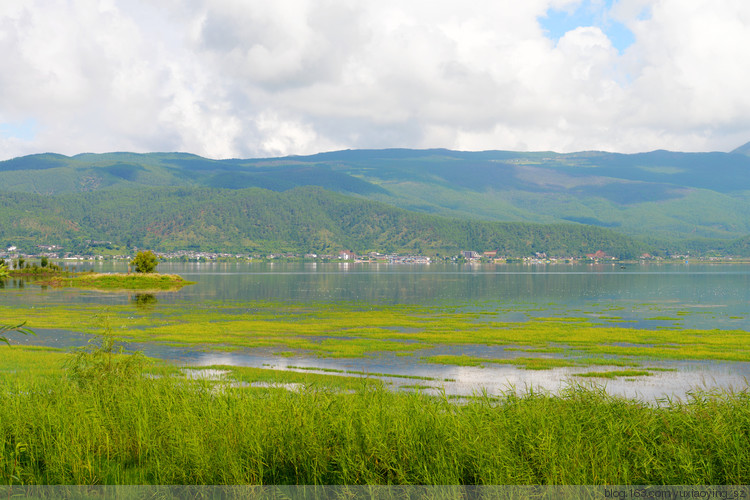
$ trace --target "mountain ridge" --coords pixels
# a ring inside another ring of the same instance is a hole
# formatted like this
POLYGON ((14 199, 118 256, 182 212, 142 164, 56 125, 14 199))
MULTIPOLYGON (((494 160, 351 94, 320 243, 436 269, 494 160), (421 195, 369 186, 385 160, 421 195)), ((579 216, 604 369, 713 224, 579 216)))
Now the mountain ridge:
POLYGON ((47 195, 132 188, 140 186, 205 187, 224 189, 261 188, 281 192, 304 186, 315 186, 418 212, 472 220, 547 223, 574 222, 612 228, 625 235, 640 238, 682 239, 706 238, 730 240, 750 235, 750 155, 731 153, 685 153, 662 150, 631 154, 590 151, 572 153, 493 151, 454 151, 440 148, 419 150, 394 148, 377 150, 341 150, 305 156, 215 160, 188 153, 84 153, 70 157, 53 153, 26 156, 0 162, 0 190, 47 195))

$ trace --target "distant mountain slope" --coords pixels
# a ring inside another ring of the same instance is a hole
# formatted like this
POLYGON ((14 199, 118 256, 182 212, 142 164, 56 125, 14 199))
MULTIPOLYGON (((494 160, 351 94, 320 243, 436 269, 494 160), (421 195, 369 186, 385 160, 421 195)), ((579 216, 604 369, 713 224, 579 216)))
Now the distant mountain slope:
POLYGON ((733 154, 742 154, 750 156, 750 141, 742 146, 739 147, 732 151, 733 154))
POLYGON ((189 154, 173 153, 136 154, 131 153, 110 153, 106 154, 83 154, 70 157, 53 154, 33 155, 0 162, 0 189, 10 191, 56 194, 93 191, 109 188, 126 188, 138 185, 153 186, 197 186, 239 189, 254 187, 283 191, 300 186, 313 185, 341 192, 368 194, 382 192, 381 188, 360 179, 331 169, 326 165, 314 165, 292 161, 260 167, 241 160, 212 160, 189 154))
POLYGON ((316 186, 416 211, 465 219, 546 223, 571 222, 609 228, 639 238, 677 239, 714 238, 729 240, 750 235, 750 158, 747 144, 731 153, 685 153, 661 151, 628 155, 602 152, 561 154, 549 152, 528 153, 504 151, 462 152, 441 149, 421 150, 394 149, 337 151, 308 156, 262 159, 213 160, 182 153, 135 154, 131 153, 85 154, 69 157, 51 154, 27 156, 0 163, 0 190, 45 194, 57 194, 128 188, 139 186, 208 187, 228 189, 262 188, 280 192, 303 186, 316 186))
POLYGON ((633 257, 648 249, 645 245, 608 230, 575 224, 545 225, 458 220, 410 212, 380 203, 338 194, 315 187, 297 188, 281 193, 255 188, 236 190, 208 188, 149 188, 70 194, 52 197, 23 193, 0 193, 0 244, 68 244, 90 240, 111 241, 115 244, 162 250, 191 250, 251 252, 258 251, 335 252, 339 250, 372 251, 446 252, 498 250, 505 255, 524 256, 539 252, 557 255, 580 255, 602 250, 616 256, 633 257))

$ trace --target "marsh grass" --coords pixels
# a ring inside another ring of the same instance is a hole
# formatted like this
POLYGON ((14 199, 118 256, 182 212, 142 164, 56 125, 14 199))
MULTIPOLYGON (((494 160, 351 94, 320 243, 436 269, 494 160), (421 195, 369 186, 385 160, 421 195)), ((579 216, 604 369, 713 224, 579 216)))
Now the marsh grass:
POLYGON ((603 391, 574 386, 557 396, 533 391, 521 396, 511 393, 499 398, 475 397, 456 404, 447 398, 408 392, 393 392, 361 384, 353 394, 309 387, 299 391, 227 388, 217 392, 211 382, 172 378, 101 378, 99 383, 81 385, 67 379, 4 377, 0 381, 0 480, 5 484, 747 484, 750 479, 750 399, 747 393, 693 394, 687 401, 665 401, 658 407, 606 395, 603 391))
POLYGON ((11 348, 3 347, 0 353, 0 377, 11 374, 18 374, 24 377, 53 376, 60 376, 63 365, 68 358, 67 354, 61 349, 32 346, 23 346, 15 345, 11 348))
MULTIPOLYGON (((0 481, 4 484, 611 484, 747 484, 750 479, 750 392, 691 393, 685 401, 665 399, 654 405, 607 395, 601 387, 572 385, 557 395, 531 389, 522 395, 512 390, 497 398, 481 394, 458 400, 416 392, 390 392, 374 379, 336 375, 215 366, 226 373, 220 380, 185 376, 180 366, 146 362, 140 356, 117 353, 104 317, 104 334, 89 346, 67 356, 66 370, 56 365, 57 375, 42 371, 5 371, 0 378, 0 481), (232 381, 269 383, 263 387, 236 387, 232 381), (283 384, 297 384, 289 391, 283 384)), ((28 362, 61 361, 62 352, 48 350, 5 348, 16 356, 0 366, 16 366, 28 362)))

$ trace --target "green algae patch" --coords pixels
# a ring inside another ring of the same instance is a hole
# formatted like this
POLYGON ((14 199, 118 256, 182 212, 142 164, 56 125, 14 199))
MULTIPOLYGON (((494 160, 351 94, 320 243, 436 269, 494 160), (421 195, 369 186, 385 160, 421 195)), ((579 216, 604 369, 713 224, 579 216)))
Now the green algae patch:
POLYGON ((490 360, 466 355, 437 355, 431 356, 421 357, 421 360, 428 363, 457 366, 472 366, 479 367, 486 363, 490 362, 490 360))
POLYGON ((560 354, 564 353, 570 350, 562 347, 544 347, 530 348, 514 347, 505 348, 506 351, 518 351, 530 353, 553 353, 560 354))
POLYGON ((38 282, 44 285, 56 287, 69 287, 91 289, 108 291, 113 290, 163 291, 176 291, 187 285, 194 284, 194 282, 188 281, 178 275, 153 273, 135 273, 131 274, 119 273, 86 273, 73 276, 59 276, 38 282))
POLYGON ((465 355, 434 355, 420 358, 425 362, 429 363, 462 366, 467 366, 484 367, 491 364, 498 364, 513 365, 519 368, 529 370, 544 370, 561 367, 572 367, 579 366, 572 360, 557 358, 521 357, 509 359, 496 359, 482 358, 465 355))
POLYGON ((314 373, 301 373, 296 371, 245 367, 223 366, 219 365, 210 368, 226 370, 228 373, 227 377, 234 380, 250 384, 259 383, 284 385, 285 384, 299 384, 306 387, 322 387, 344 391, 354 390, 364 387, 379 388, 383 386, 383 382, 375 378, 356 376, 348 376, 344 373, 337 375, 314 373))
POLYGON ((574 375, 578 377, 593 378, 599 378, 614 379, 620 377, 631 377, 650 376, 653 374, 649 371, 643 370, 614 370, 608 371, 588 372, 574 375))
POLYGON ((636 367, 641 366, 641 364, 631 359, 613 358, 582 358, 580 359, 576 359, 576 363, 582 366, 607 366, 630 367, 636 367))
MULTIPOLYGON (((526 359, 554 359, 563 356, 576 366, 602 365, 629 366, 642 359, 664 359, 750 361, 750 332, 742 330, 650 329, 597 324, 588 318, 575 321, 558 318, 531 319, 522 321, 499 321, 491 315, 479 317, 458 307, 366 304, 356 303, 295 303, 279 301, 228 302, 224 301, 205 301, 197 304, 156 303, 146 309, 132 303, 106 306, 114 335, 123 340, 197 346, 208 349, 263 348, 285 353, 329 357, 354 358, 388 353, 392 355, 418 356, 420 350, 441 346, 485 345, 520 351, 529 355, 526 359), (586 358, 601 360, 585 363, 586 358)), ((43 300, 43 296, 30 295, 26 303, 11 306, 0 304, 0 315, 8 323, 25 323, 30 328, 54 328, 93 333, 100 328, 90 319, 103 312, 102 306, 91 304, 61 304, 43 300)), ((557 361, 516 362, 525 367, 551 365, 557 361)), ((467 363, 466 358, 457 358, 456 363, 467 363)))
POLYGON ((628 367, 641 366, 636 362, 631 360, 596 358, 555 358, 533 357, 519 357, 507 359, 499 359, 483 358, 465 355, 437 355, 420 358, 423 362, 446 365, 484 367, 493 364, 513 365, 521 369, 530 370, 547 370, 555 368, 576 367, 601 366, 628 367))

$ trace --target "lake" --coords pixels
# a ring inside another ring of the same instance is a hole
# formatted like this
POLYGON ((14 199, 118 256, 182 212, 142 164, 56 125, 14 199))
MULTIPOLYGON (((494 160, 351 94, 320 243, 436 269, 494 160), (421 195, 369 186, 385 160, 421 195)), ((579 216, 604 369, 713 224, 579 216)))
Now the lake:
MULTIPOLYGON (((445 306, 489 313, 498 321, 527 321, 534 318, 584 318, 596 325, 646 329, 750 330, 750 265, 738 264, 632 264, 623 266, 610 264, 500 265, 457 265, 453 264, 403 265, 334 263, 162 263, 159 272, 178 274, 197 283, 176 292, 145 294, 44 288, 17 280, 6 280, 0 298, 7 305, 62 304, 136 305, 145 298, 156 315, 163 304, 189 309, 197 304, 229 302, 278 301, 297 304, 355 304, 445 306)), ((595 368, 554 368, 550 370, 524 370, 512 365, 474 366, 453 366, 428 363, 390 353, 354 359, 318 357, 302 353, 281 356, 269 349, 220 351, 142 343, 131 345, 151 355, 195 366, 234 365, 285 369, 316 368, 346 372, 382 373, 435 379, 422 383, 424 390, 466 395, 483 390, 491 394, 532 386, 557 391, 572 383, 582 383, 575 375, 595 368)), ((694 388, 745 388, 750 374, 750 362, 657 359, 648 362, 656 371, 647 377, 619 377, 613 380, 594 380, 612 393, 652 399, 670 395, 681 397, 694 388)), ((502 359, 519 355, 503 346, 465 345, 439 345, 420 352, 420 356, 447 355, 481 356, 502 359)), ((21 342, 65 347, 85 343, 88 337, 74 332, 49 329, 21 342)), ((99 272, 126 271, 125 262, 65 263, 99 272)), ((383 377, 395 386, 414 385, 413 378, 383 377)), ((745 352, 750 346, 739 346, 745 352)))

